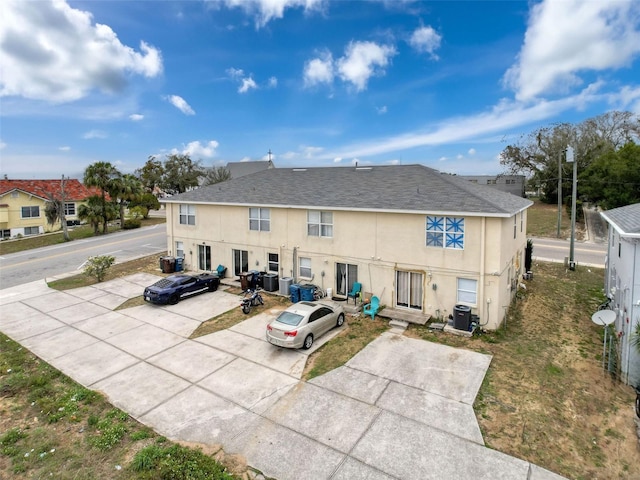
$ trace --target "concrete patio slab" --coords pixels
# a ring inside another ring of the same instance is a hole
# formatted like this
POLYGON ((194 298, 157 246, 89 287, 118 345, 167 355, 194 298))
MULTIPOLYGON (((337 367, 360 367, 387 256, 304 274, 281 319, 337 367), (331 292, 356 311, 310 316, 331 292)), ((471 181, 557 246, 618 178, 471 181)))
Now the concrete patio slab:
POLYGON ((240 298, 236 295, 230 294, 219 288, 216 292, 207 292, 187 298, 174 305, 167 305, 162 307, 172 313, 188 316, 188 317, 201 322, 205 321, 222 314, 234 308, 240 308, 240 298))
POLYGON ((369 404, 374 405, 390 381, 374 375, 344 366, 342 366, 318 377, 311 379, 309 383, 328 389, 346 396, 369 404))
POLYGON ((128 299, 143 295, 144 288, 136 284, 129 281, 125 278, 118 278, 97 284, 96 287, 106 292, 120 296, 126 297, 128 299))
POLYGON ((88 286, 86 287, 82 287, 74 289, 67 290, 66 293, 75 296, 84 300, 91 300, 104 295, 108 293, 101 289, 93 286, 88 286))
POLYGON ((108 313, 75 323, 73 326, 94 336, 103 340, 133 329, 145 323, 117 312, 109 311, 108 313))
POLYGON ((309 480, 328 479, 344 459, 345 455, 305 436, 292 431, 266 419, 262 419, 252 427, 233 439, 228 445, 228 452, 233 453, 240 453, 247 459, 248 463, 262 472, 267 477, 272 477, 281 480, 293 479, 300 480, 309 480))
POLYGON ((139 272, 126 277, 127 281, 136 285, 142 288, 140 294, 141 296, 144 288, 156 282, 164 277, 161 275, 157 275, 149 273, 143 272, 139 272))
POLYGON ((292 387, 298 383, 297 379, 266 367, 249 362, 241 358, 238 358, 200 381, 198 385, 231 401, 251 411, 261 414, 288 392, 292 387))
POLYGON ((21 340, 21 344, 46 361, 55 365, 55 359, 68 353, 99 342, 99 339, 66 325, 60 328, 21 340))
POLYGON ((311 438, 344 453, 348 453, 367 429, 380 412, 378 408, 341 395, 311 384, 300 382, 266 412, 264 416, 281 425, 311 438))
POLYGON ((396 480, 396 478, 388 475, 374 468, 352 458, 348 457, 339 467, 336 473, 331 478, 331 480, 352 480, 356 479, 377 480, 396 480))
POLYGON ((404 480, 447 479, 528 480, 529 463, 427 426, 423 424, 395 414, 383 411, 353 450, 353 457, 385 473, 404 480), (419 446, 419 455, 416 449, 407 446, 419 446))
POLYGON ((237 357, 206 345, 188 340, 147 359, 148 362, 162 368, 183 378, 191 382, 196 383, 234 360, 237 357))
POLYGON ((191 384, 185 380, 146 363, 140 362, 107 378, 92 385, 93 389, 103 392, 112 404, 125 411, 137 418, 165 402, 190 386, 191 384))
POLYGON ((76 381, 87 387, 91 387, 95 383, 139 362, 140 360, 125 352, 103 342, 99 342, 68 353, 60 357, 56 358, 53 362, 54 366, 76 381))
POLYGON ((118 295, 111 293, 106 293, 100 296, 93 299, 92 302, 108 309, 113 310, 123 304, 128 298, 124 296, 118 295))
POLYGON ((261 340, 265 340, 266 328, 267 324, 273 320, 284 308, 277 308, 266 310, 231 327, 230 330, 239 333, 253 337, 261 340))
POLYGON ((194 339, 194 340, 211 346, 256 363, 261 365, 265 365, 270 368, 299 379, 302 375, 306 361, 307 355, 295 350, 286 349, 275 347, 262 340, 228 330, 225 330, 194 339))
POLYGON ((259 420, 259 416, 239 406, 197 386, 192 386, 142 416, 140 420, 147 425, 152 426, 155 430, 171 439, 208 444, 225 444, 249 428, 259 420))
POLYGON ((135 328, 106 339, 107 342, 139 358, 144 359, 163 351, 185 341, 183 337, 151 325, 143 324, 135 328))
POLYGON ((135 307, 119 310, 121 314, 134 318, 139 319, 147 323, 174 333, 187 339, 201 323, 201 322, 179 314, 173 313, 162 307, 154 305, 145 304, 135 307))
POLYGON ((104 307, 91 303, 84 302, 73 305, 50 312, 51 316, 69 325, 84 320, 108 313, 110 310, 104 307))
POLYGON ((17 321, 22 321, 30 318, 34 318, 38 317, 43 318, 45 315, 39 310, 20 302, 16 302, 7 307, 2 309, 2 314, 0 317, 0 326, 17 321))
POLYGON ((70 305, 79 304, 83 300, 67 293, 51 290, 49 294, 22 300, 23 303, 32 307, 44 313, 47 313, 70 306, 70 305))
POLYGON ((434 343, 387 333, 383 334, 348 362, 347 366, 445 397, 472 405, 491 361, 491 356, 434 343))
POLYGON ((529 476, 527 480, 567 480, 563 477, 550 471, 533 464, 530 464, 530 472, 529 476))
POLYGON ((10 320, 5 322, 3 318, 0 322, 0 327, 4 333, 13 339, 23 344, 29 338, 35 336, 64 327, 64 323, 54 319, 47 315, 42 313, 26 317, 22 320, 16 319, 10 320))
POLYGON ((0 290, 0 306, 3 306, 12 303, 51 293, 51 292, 45 280, 38 280, 36 281, 0 290))
POLYGON ((430 426, 482 445, 485 445, 472 405, 456 401, 404 385, 391 382, 376 404, 379 407, 388 411, 399 414, 430 426))

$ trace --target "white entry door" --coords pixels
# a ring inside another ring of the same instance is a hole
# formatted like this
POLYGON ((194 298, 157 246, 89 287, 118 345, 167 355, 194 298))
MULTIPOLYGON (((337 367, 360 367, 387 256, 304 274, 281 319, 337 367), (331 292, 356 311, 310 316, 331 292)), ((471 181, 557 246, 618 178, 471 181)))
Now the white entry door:
POLYGON ((422 310, 423 294, 423 274, 415 272, 397 271, 396 274, 396 306, 409 308, 418 310, 422 310))

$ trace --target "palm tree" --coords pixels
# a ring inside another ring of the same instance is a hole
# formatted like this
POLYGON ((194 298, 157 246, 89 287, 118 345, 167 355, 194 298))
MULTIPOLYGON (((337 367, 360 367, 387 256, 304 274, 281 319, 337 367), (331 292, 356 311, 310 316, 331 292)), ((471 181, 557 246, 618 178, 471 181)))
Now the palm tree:
POLYGON ((119 208, 119 216, 122 230, 124 227, 124 208, 132 201, 139 197, 143 192, 143 186, 140 180, 135 176, 131 174, 125 174, 120 176, 111 183, 111 188, 108 190, 110 195, 119 208))
POLYGON ((94 230, 94 234, 98 234, 100 224, 103 217, 102 202, 100 195, 94 195, 86 198, 86 204, 79 205, 78 210, 78 217, 82 220, 88 221, 94 230))
POLYGON ((114 181, 121 175, 115 166, 108 162, 95 162, 87 167, 84 173, 84 184, 90 187, 92 186, 101 189, 101 214, 103 222, 103 233, 107 233, 107 224, 108 220, 106 195, 113 187, 114 181))

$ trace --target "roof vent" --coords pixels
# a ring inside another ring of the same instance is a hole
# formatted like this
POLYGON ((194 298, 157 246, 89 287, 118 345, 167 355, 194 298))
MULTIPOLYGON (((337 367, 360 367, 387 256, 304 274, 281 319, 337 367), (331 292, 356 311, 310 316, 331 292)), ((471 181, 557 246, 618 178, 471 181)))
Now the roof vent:
POLYGON ((372 170, 372 167, 356 167, 355 170, 358 171, 368 171, 372 170))
POLYGON ((294 168, 293 171, 296 172, 303 172, 308 170, 305 168, 294 168))

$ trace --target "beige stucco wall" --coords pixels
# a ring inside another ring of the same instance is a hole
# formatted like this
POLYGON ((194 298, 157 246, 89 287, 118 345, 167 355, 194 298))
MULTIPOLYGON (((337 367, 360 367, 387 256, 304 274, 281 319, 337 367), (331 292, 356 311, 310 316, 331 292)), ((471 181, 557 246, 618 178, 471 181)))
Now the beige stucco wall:
POLYGON ((517 217, 516 239, 514 237, 513 218, 465 217, 465 248, 461 250, 426 247, 426 214, 333 211, 333 238, 311 237, 307 235, 307 210, 294 208, 270 208, 271 228, 269 232, 249 231, 249 207, 196 205, 196 226, 179 225, 178 204, 167 204, 168 252, 175 254, 175 241, 183 241, 186 267, 197 271, 197 247, 203 243, 211 247, 212 267, 222 264, 228 268, 227 276, 233 275, 233 249, 247 250, 250 269, 266 270, 268 253, 278 253, 280 261, 279 276, 294 277, 302 283, 311 281, 325 288, 336 288, 336 262, 358 265, 358 282, 363 283, 363 291, 380 297, 381 303, 390 307, 397 307, 395 286, 396 270, 418 272, 423 275, 422 313, 447 317, 457 302, 457 278, 477 280, 477 302, 469 305, 486 328, 497 329, 513 296, 512 280, 518 277, 517 267, 522 265, 526 239, 526 214, 523 220, 523 231, 520 231, 520 213, 517 217), (297 257, 311 258, 313 279, 298 278, 298 271, 293 272, 294 250, 297 257))

